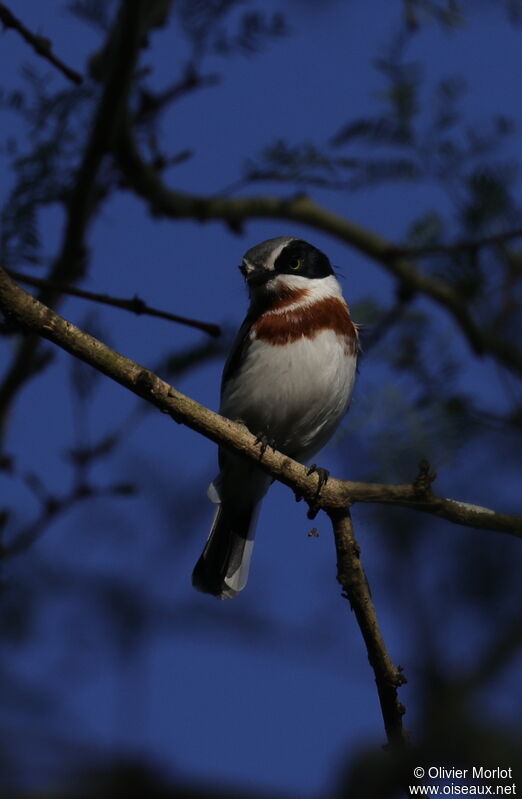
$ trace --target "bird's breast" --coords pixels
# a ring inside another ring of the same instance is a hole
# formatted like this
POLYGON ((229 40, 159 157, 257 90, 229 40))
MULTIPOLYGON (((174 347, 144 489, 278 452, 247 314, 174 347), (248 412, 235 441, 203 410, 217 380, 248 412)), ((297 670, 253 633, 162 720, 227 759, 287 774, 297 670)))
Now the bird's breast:
POLYGON ((342 342, 347 354, 356 355, 358 348, 358 338, 357 329, 350 317, 348 308, 344 300, 338 297, 326 297, 314 303, 305 303, 285 309, 284 305, 260 316, 252 326, 251 335, 253 339, 265 342, 275 347, 280 347, 299 342, 303 339, 313 340, 321 333, 327 331, 334 332, 342 342))
POLYGON ((356 368, 357 334, 344 301, 336 301, 331 303, 321 302, 324 307, 311 314, 308 309, 294 309, 288 314, 274 314, 261 317, 252 327, 247 355, 238 374, 229 381, 224 392, 221 412, 230 418, 243 420, 254 433, 264 433, 275 442, 277 448, 299 459, 310 457, 326 443, 345 412, 352 392, 356 368), (292 315, 292 325, 287 317, 292 315))

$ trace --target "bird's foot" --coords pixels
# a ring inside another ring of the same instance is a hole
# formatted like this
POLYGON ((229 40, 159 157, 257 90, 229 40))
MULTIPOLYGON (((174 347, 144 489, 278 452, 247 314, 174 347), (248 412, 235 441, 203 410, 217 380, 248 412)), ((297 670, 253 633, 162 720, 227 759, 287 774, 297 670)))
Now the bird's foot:
POLYGON ((309 476, 315 472, 318 476, 318 481, 317 496, 319 495, 322 489, 329 479, 330 473, 328 470, 313 463, 307 470, 307 475, 309 476))
POLYGON ((330 474, 328 470, 318 466, 316 464, 312 464, 307 471, 308 476, 314 473, 318 474, 318 486, 314 498, 309 504, 309 509, 307 515, 309 519, 314 519, 316 516, 319 510, 318 500, 322 489, 327 482, 330 474))
POLYGON ((256 437, 255 444, 260 446, 260 458, 261 460, 269 446, 274 452, 276 450, 275 441, 274 439, 270 439, 265 433, 258 433, 256 437))

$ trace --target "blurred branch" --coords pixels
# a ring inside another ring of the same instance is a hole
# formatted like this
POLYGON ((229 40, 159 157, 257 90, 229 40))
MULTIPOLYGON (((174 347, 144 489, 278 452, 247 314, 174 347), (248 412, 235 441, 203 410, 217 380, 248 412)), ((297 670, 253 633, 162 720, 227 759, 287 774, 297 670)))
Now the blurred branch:
POLYGON ((247 428, 218 415, 178 391, 149 370, 118 353, 64 319, 15 284, 5 271, 0 268, 0 308, 8 318, 25 329, 46 338, 154 405, 177 422, 182 423, 213 441, 257 463, 275 478, 287 485, 306 499, 312 511, 340 509, 357 502, 388 504, 406 507, 446 519, 461 525, 507 533, 522 538, 522 517, 500 513, 487 508, 438 496, 432 493, 431 484, 434 478, 427 464, 422 464, 420 474, 412 484, 394 485, 345 481, 332 478, 317 493, 317 478, 305 467, 285 455, 268 448, 261 457, 256 438, 247 428))
MULTIPOLYGON (((123 420, 110 432, 104 435, 94 443, 86 445, 82 444, 70 448, 67 453, 68 459, 81 468, 100 457, 108 455, 125 439, 132 433, 134 433, 147 412, 153 410, 152 406, 139 401, 123 420)), ((170 378, 181 379, 185 373, 202 364, 218 356, 225 357, 224 342, 206 341, 204 343, 193 346, 167 356, 156 365, 155 372, 159 374, 165 374, 170 378)))
POLYGON ((199 321, 150 307, 146 302, 136 295, 131 299, 113 297, 106 294, 91 292, 68 285, 27 275, 8 269, 7 273, 16 280, 40 288, 45 288, 59 291, 61 295, 65 294, 127 310, 137 315, 146 315, 161 318, 198 329, 214 337, 218 337, 221 333, 220 327, 216 324, 199 321))
POLYGON ((10 542, 1 546, 0 555, 2 559, 10 558, 24 552, 29 548, 42 536, 49 525, 58 517, 85 500, 105 496, 130 496, 132 492, 132 487, 125 484, 117 484, 105 487, 96 487, 86 484, 74 485, 70 492, 59 498, 50 494, 41 498, 42 509, 37 518, 29 524, 10 542))
POLYGON ((516 228, 502 233, 490 235, 475 239, 466 239, 457 241, 452 244, 436 244, 423 247, 413 248, 396 246, 390 247, 390 255, 396 257, 412 257, 417 258, 434 255, 451 255, 463 251, 477 252, 477 250, 503 244, 512 240, 522 237, 522 228, 516 228))
POLYGON ((522 374, 522 351, 511 342, 498 337, 495 332, 474 321, 461 294, 445 282, 425 274, 413 263, 395 254, 394 246, 377 234, 325 209, 305 195, 298 195, 286 199, 266 196, 231 198, 220 196, 199 196, 172 190, 165 185, 156 170, 142 159, 127 122, 118 141, 115 155, 126 180, 132 189, 149 203, 152 213, 179 219, 192 219, 196 221, 221 220, 227 223, 233 231, 239 232, 246 221, 256 218, 273 218, 290 220, 324 231, 354 247, 383 266, 400 284, 403 293, 426 295, 448 312, 460 328, 474 352, 480 355, 489 354, 506 367, 522 374))
POLYGON ((351 608, 354 612, 366 646, 370 664, 374 672, 385 727, 389 744, 394 746, 407 744, 408 736, 402 725, 402 717, 405 711, 397 696, 397 689, 406 682, 401 668, 395 666, 388 653, 379 625, 368 582, 360 558, 360 548, 355 536, 349 508, 328 511, 332 523, 337 555, 337 579, 343 589, 343 596, 349 600, 351 608))
MULTIPOLYGON (((132 3, 122 2, 114 25, 109 37, 106 52, 110 52, 110 63, 105 84, 94 117, 91 129, 67 204, 67 221, 60 254, 56 260, 49 276, 50 281, 62 281, 80 276, 84 267, 85 251, 84 239, 88 223, 97 204, 98 192, 96 180, 102 160, 111 147, 125 109, 134 71, 144 34, 144 17, 148 8, 145 0, 137 0, 132 3)), ((51 296, 55 296, 56 292, 50 291, 51 296)))
POLYGON ((0 3, 0 20, 5 28, 10 28, 17 31, 28 44, 30 44, 37 54, 46 59, 55 66, 69 79, 77 84, 83 83, 83 76, 69 67, 56 56, 52 51, 52 43, 48 38, 34 34, 24 26, 3 3, 0 3))
POLYGON ((193 65, 189 64, 186 68, 183 77, 164 90, 156 93, 142 89, 140 93, 140 102, 133 120, 138 124, 142 124, 159 113, 172 103, 177 101, 182 97, 192 92, 200 89, 214 86, 218 84, 220 79, 219 75, 212 73, 206 75, 200 74, 193 65))
MULTIPOLYGON (((66 205, 66 224, 60 251, 48 276, 51 283, 72 282, 82 275, 86 255, 85 236, 88 224, 100 198, 96 180, 103 159, 110 148, 126 102, 144 31, 144 18, 147 12, 146 0, 137 0, 132 3, 122 2, 115 22, 107 40, 106 52, 110 53, 109 66, 105 83, 81 160, 66 205)), ((38 346, 38 338, 29 336, 21 344, 0 386, 0 427, 5 419, 11 403, 18 390, 34 374, 34 362, 38 346)), ((44 304, 52 306, 58 302, 61 293, 55 289, 45 288, 40 293, 39 297, 44 304)))

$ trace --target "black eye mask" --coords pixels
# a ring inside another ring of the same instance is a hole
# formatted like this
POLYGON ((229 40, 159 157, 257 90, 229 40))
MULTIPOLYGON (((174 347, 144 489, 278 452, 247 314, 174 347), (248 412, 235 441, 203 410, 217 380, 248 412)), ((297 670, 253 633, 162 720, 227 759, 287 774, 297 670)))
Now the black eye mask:
POLYGON ((297 239, 289 243, 282 251, 277 258, 274 265, 276 274, 297 274, 312 279, 323 278, 333 274, 332 268, 328 258, 318 249, 303 240, 297 239))

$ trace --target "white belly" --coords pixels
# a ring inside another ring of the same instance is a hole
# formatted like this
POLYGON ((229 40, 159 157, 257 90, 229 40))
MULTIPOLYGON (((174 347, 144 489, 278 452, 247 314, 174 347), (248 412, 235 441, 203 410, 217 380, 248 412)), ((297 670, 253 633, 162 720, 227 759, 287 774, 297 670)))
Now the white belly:
POLYGON ((350 399, 355 378, 356 356, 347 354, 343 343, 335 333, 326 329, 311 339, 303 338, 284 346, 273 346, 264 341, 254 340, 249 347, 246 360, 238 374, 227 384, 222 401, 221 413, 230 418, 242 420, 254 434, 263 433, 282 451, 301 460, 311 458, 328 440, 344 414, 350 399))

